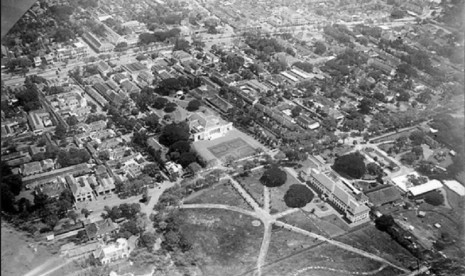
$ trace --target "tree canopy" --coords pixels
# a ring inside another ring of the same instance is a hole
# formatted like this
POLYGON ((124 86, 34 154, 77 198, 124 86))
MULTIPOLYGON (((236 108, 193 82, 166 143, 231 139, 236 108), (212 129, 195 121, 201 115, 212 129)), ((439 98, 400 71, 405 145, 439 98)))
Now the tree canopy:
POLYGON ((188 140, 190 135, 189 131, 189 127, 186 123, 182 122, 181 123, 175 124, 175 123, 167 125, 163 128, 162 133, 159 139, 159 141, 161 144, 169 147, 170 146, 176 142, 183 140, 186 141, 188 140))
POLYGON ((268 187, 277 187, 282 185, 286 182, 287 178, 287 176, 286 172, 282 170, 276 165, 273 165, 265 171, 260 179, 260 182, 264 185, 268 187))
POLYGON ((314 198, 314 194, 313 193, 309 188, 304 185, 300 184, 294 184, 290 186, 288 190, 284 196, 284 200, 287 206, 291 208, 301 208, 307 205, 314 198))
POLYGON ((358 152, 354 152, 349 154, 337 157, 335 160, 333 167, 336 171, 347 175, 354 178, 361 178, 365 174, 366 168, 364 161, 364 157, 358 152))

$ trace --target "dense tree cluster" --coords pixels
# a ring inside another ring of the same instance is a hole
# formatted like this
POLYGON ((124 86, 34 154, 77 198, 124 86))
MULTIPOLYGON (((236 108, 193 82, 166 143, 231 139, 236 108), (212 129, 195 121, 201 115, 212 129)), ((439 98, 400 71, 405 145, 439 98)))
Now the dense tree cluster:
POLYGON ((360 178, 364 175, 366 171, 366 167, 364 161, 364 157, 359 152, 356 152, 340 156, 336 158, 333 167, 337 172, 347 175, 354 178, 360 178))
POLYGON ((32 85, 25 85, 24 89, 23 89, 16 93, 16 98, 18 99, 18 103, 23 107, 25 111, 30 111, 40 109, 42 106, 39 99, 39 95, 37 90, 34 84, 30 84, 32 85))
POLYGON ((286 182, 287 178, 287 176, 286 172, 282 170, 276 165, 273 165, 265 171, 260 179, 260 182, 264 185, 268 187, 277 187, 282 185, 286 182))
POLYGON ((310 63, 304 62, 300 62, 300 61, 295 63, 292 65, 306 72, 311 73, 313 72, 313 65, 310 63))
POLYGON ((184 122, 180 122, 182 123, 175 124, 175 123, 167 125, 163 128, 162 133, 159 139, 159 142, 164 145, 169 147, 175 143, 179 141, 188 141, 190 134, 189 130, 189 126, 184 122))
POLYGON ((179 90, 186 90, 186 91, 199 87, 201 84, 201 79, 197 77, 195 78, 188 78, 181 76, 176 78, 171 78, 163 80, 159 83, 157 89, 156 87, 155 92, 159 94, 164 96, 168 96, 170 93, 175 92, 179 90))
POLYGON ((66 167, 70 166, 75 165, 89 161, 91 157, 89 153, 85 148, 79 149, 80 148, 71 147, 68 151, 64 149, 60 150, 58 153, 57 157, 57 161, 62 167, 66 167))
POLYGON ((159 31, 152 33, 143 33, 139 35, 139 44, 144 45, 145 45, 156 42, 163 42, 169 39, 177 38, 180 34, 180 30, 176 28, 175 28, 165 31, 159 31))
POLYGON ((288 190, 284 196, 284 200, 287 206, 291 208, 300 208, 304 207, 310 202, 311 202, 314 197, 313 193, 309 188, 304 185, 300 184, 294 184, 290 186, 288 190))

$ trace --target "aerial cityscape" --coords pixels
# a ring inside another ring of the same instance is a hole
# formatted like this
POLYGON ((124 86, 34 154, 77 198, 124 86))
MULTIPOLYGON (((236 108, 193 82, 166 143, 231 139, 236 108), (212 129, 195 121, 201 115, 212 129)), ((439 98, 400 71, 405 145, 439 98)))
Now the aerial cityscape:
POLYGON ((20 276, 266 276, 411 275, 454 276, 465 275, 465 143, 464 0, 36 0, 2 1, 1 86, 1 275, 20 276))

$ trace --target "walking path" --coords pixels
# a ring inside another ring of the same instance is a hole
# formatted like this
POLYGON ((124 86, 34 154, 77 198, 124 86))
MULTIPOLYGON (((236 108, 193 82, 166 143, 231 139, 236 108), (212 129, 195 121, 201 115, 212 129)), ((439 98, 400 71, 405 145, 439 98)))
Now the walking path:
MULTIPOLYGON (((245 210, 238 207, 220 204, 182 204, 179 208, 186 209, 196 209, 203 208, 220 209, 238 212, 261 220, 264 225, 264 233, 258 258, 256 272, 253 274, 258 276, 262 275, 262 268, 265 264, 268 251, 271 239, 271 230, 273 224, 294 232, 316 239, 323 241, 338 247, 384 264, 379 270, 379 271, 383 269, 388 265, 404 272, 410 272, 406 269, 393 264, 387 260, 376 255, 337 241, 325 237, 277 220, 278 219, 288 215, 299 211, 300 209, 297 208, 289 209, 279 213, 271 215, 270 212, 270 195, 271 189, 264 187, 264 206, 262 209, 260 206, 248 192, 234 179, 228 175, 222 178, 224 179, 228 179, 233 188, 240 194, 253 209, 254 211, 245 210)), ((307 270, 314 269, 324 269, 331 270, 331 268, 315 267, 308 267, 294 275, 296 275, 307 270)), ((348 272, 348 274, 368 275, 371 273, 365 274, 362 272, 348 272)), ((290 174, 297 172, 290 170, 290 174)))
POLYGON ((319 266, 310 266, 303 269, 298 270, 293 276, 297 276, 300 274, 309 270, 323 270, 340 273, 343 275, 372 275, 377 273, 383 270, 388 265, 383 264, 380 268, 372 271, 364 272, 353 272, 345 270, 319 266))

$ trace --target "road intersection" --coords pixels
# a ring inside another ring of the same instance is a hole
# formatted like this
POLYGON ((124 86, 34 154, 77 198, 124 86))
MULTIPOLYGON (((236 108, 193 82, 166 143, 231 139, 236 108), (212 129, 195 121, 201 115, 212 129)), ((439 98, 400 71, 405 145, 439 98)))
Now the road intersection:
MULTIPOLYGON (((295 208, 290 209, 274 214, 270 214, 270 197, 271 189, 267 187, 264 188, 264 204, 263 209, 256 201, 234 178, 228 175, 221 178, 229 181, 229 183, 253 209, 253 211, 243 209, 239 207, 220 204, 181 204, 178 208, 185 209, 220 209, 232 211, 251 216, 260 220, 264 226, 264 232, 254 275, 258 276, 262 275, 262 268, 265 265, 272 234, 271 230, 273 225, 280 227, 284 229, 310 237, 333 245, 343 249, 376 261, 381 263, 384 265, 379 269, 381 270, 389 265, 405 273, 410 271, 402 267, 396 265, 387 260, 376 255, 335 240, 311 232, 303 229, 278 220, 279 219, 290 214, 301 211, 301 209, 295 208)), ((358 274, 363 275, 363 273, 359 273, 358 274)))

